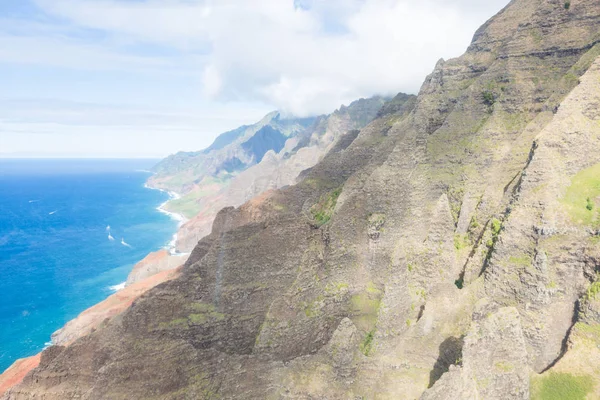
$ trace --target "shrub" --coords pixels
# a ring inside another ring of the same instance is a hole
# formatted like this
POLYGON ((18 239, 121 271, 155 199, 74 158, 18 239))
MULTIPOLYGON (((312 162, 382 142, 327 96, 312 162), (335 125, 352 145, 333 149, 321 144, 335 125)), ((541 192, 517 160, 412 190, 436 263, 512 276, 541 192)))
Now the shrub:
POLYGON ((494 237, 497 237, 499 234, 502 226, 501 221, 495 218, 493 218, 491 222, 492 233, 494 237))
POLYGON ((569 10, 571 5, 571 1, 569 0, 567 0, 566 2, 565 0, 564 7, 567 10, 569 10))
POLYGON ((593 300, 597 298, 597 297, 600 292, 600 281, 596 281, 589 287, 586 293, 585 298, 587 300, 593 300))
POLYGON ((314 219, 319 227, 327 223, 331 218, 339 197, 343 188, 339 187, 341 188, 336 189, 327 195, 321 197, 320 201, 311 208, 311 212, 314 219))
POLYGON ((469 246, 470 246, 468 235, 455 234, 454 239, 454 245, 456 249, 460 251, 461 250, 469 246))
POLYGON ((495 103, 496 97, 492 90, 487 90, 483 92, 484 105, 485 104, 491 106, 495 103))
POLYGON ((365 356, 368 356, 372 348, 374 336, 374 331, 370 331, 366 336, 362 342, 360 346, 361 351, 362 351, 365 356))
POLYGON ((586 208, 588 211, 592 211, 594 207, 594 205, 590 198, 589 197, 586 199, 587 205, 586 203, 586 208))

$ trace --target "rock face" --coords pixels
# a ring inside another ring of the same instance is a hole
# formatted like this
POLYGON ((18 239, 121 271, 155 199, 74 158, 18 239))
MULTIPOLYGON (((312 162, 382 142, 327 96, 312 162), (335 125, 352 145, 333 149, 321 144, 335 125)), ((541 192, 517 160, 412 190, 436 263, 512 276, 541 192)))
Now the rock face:
MULTIPOLYGON (((241 202, 239 195, 232 198, 232 193, 223 193, 234 179, 242 172, 260 163, 267 157, 273 161, 273 157, 277 157, 281 160, 296 157, 304 169, 313 166, 326 152, 326 148, 342 134, 351 129, 360 129, 373 119, 386 101, 384 97, 376 96, 371 98, 357 100, 347 107, 343 106, 333 114, 307 118, 284 117, 278 112, 272 112, 254 125, 246 126, 221 134, 210 147, 204 150, 196 152, 181 152, 166 158, 153 168, 155 175, 149 179, 148 184, 152 187, 177 193, 183 196, 166 204, 165 208, 169 211, 176 212, 192 218, 200 214, 201 223, 195 222, 202 230, 200 238, 210 233, 210 224, 219 210, 226 206, 239 206, 246 200, 264 191, 265 179, 270 180, 269 187, 277 188, 283 185, 294 183, 299 170, 295 168, 280 175, 267 164, 256 171, 237 181, 238 191, 240 186, 244 192, 241 202), (317 145, 322 149, 308 159, 304 156, 295 157, 300 150, 310 146, 313 154, 317 145), (257 185, 246 179, 258 174, 262 179, 256 178, 257 185)), ((414 96, 403 95, 407 98, 397 97, 394 106, 399 107, 414 96)), ((191 232, 193 224, 188 224, 186 228, 181 231, 185 234, 191 232)), ((190 251, 196 244, 197 240, 186 246, 186 251, 190 251)), ((187 242, 184 236, 179 242, 187 242)), ((292 167, 294 162, 285 163, 292 167)))
POLYGON ((39 365, 41 354, 35 356, 18 360, 7 370, 0 376, 0 397, 10 388, 20 383, 27 374, 28 373, 39 365))
POLYGON ((454 362, 463 366, 450 365, 449 369, 433 387, 425 392, 421 399, 426 400, 448 399, 450 395, 458 399, 529 399, 529 371, 526 367, 528 355, 526 349, 518 311, 514 308, 502 308, 493 313, 486 310, 486 314, 475 313, 473 323, 465 338, 461 358, 454 362))
POLYGON ((166 250, 161 250, 156 252, 151 253, 134 266, 127 279, 126 285, 129 286, 133 284, 144 280, 162 271, 171 270, 183 265, 187 261, 188 255, 172 255, 166 250))
POLYGON ((150 179, 151 186, 184 194, 195 190, 197 185, 226 179, 231 175, 261 161, 265 153, 270 150, 278 152, 283 148, 287 139, 296 136, 314 124, 315 118, 285 118, 278 112, 271 112, 254 125, 244 126, 222 134, 207 149, 196 152, 181 152, 166 158, 153 168, 156 175, 150 179))
POLYGON ((580 397, 600 395, 598 296, 600 204, 600 59, 600 8, 597 1, 514 0, 477 32, 465 56, 438 63, 409 111, 392 107, 361 130, 340 137, 320 162, 301 174, 297 184, 264 193, 237 208, 224 208, 217 215, 210 234, 197 243, 179 277, 156 287, 134 302, 127 311, 65 348, 56 346, 45 351, 39 366, 5 394, 3 399, 63 398, 114 399, 357 399, 510 399, 543 398, 571 387, 580 397))
POLYGON ((136 299, 152 288, 162 283, 173 279, 179 275, 180 271, 175 269, 169 269, 131 283, 125 288, 112 295, 105 300, 91 307, 83 312, 76 318, 68 322, 64 327, 57 331, 52 336, 52 342, 54 345, 67 346, 79 338, 89 334, 112 318, 120 314, 131 306, 136 299))
POLYGON ((330 115, 319 118, 313 126, 303 132, 299 138, 289 141, 279 153, 268 151, 264 156, 261 162, 241 172, 215 193, 204 196, 196 201, 200 212, 178 230, 177 250, 184 253, 191 251, 202 238, 210 233, 215 215, 221 209, 230 206, 236 207, 266 191, 294 184, 301 172, 317 164, 323 157, 337 142, 341 136, 350 131, 362 128, 377 115, 395 110, 400 114, 409 112, 414 105, 416 96, 400 94, 387 104, 382 97, 358 100, 346 107, 341 108, 330 115))

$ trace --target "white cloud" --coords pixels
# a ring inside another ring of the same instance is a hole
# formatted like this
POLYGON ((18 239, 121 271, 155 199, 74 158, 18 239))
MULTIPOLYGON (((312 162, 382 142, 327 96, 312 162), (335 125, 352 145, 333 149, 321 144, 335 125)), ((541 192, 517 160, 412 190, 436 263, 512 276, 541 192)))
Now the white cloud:
MULTIPOLYGON (((431 71, 437 59, 460 55, 466 48, 475 30, 489 17, 506 4, 509 0, 492 0, 488 1, 412 0, 253 0, 148 0, 144 2, 109 0, 36 0, 48 14, 67 19, 76 27, 89 28, 107 33, 109 42, 116 46, 120 43, 131 42, 160 45, 193 55, 201 55, 201 62, 188 67, 203 70, 204 92, 210 97, 228 100, 260 100, 299 115, 329 112, 342 103, 361 96, 369 96, 377 93, 416 92, 425 76, 431 71)), ((124 60, 124 65, 135 64, 135 60, 124 60)))
POLYGON ((262 115, 266 112, 264 108, 246 104, 242 105, 232 103, 202 110, 190 109, 141 109, 130 107, 68 102, 56 100, 0 100, 0 156, 14 154, 40 157, 63 156, 94 157, 161 157, 180 151, 201 149, 207 147, 216 133, 225 131, 237 126, 254 122, 258 115, 262 115))
POLYGON ((357 98, 402 91, 415 93, 438 59, 458 56, 466 49, 476 29, 509 0, 106 0, 12 0, 13 4, 34 2, 39 9, 34 12, 4 13, 0 18, 0 152, 38 155, 119 156, 165 155, 180 150, 197 150, 208 145, 217 134, 257 120, 275 108, 301 116, 329 112, 357 98))

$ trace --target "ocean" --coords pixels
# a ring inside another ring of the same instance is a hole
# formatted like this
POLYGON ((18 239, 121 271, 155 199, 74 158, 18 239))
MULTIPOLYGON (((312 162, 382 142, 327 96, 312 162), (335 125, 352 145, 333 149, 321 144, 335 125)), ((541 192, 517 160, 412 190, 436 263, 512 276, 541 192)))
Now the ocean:
POLYGON ((0 159, 0 372, 10 366, 16 359, 33 355, 41 351, 50 340, 51 334, 84 310, 108 297, 123 283, 134 264, 151 252, 167 246, 177 228, 177 221, 158 211, 157 207, 168 199, 168 194, 146 188, 144 184, 150 173, 143 171, 152 167, 158 160, 20 160, 0 159))

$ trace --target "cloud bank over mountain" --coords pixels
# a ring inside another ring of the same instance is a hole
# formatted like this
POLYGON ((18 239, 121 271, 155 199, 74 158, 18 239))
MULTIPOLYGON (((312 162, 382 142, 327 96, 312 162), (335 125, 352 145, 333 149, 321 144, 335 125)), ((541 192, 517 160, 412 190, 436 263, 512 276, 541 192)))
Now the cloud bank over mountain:
MULTIPOLYGON (((188 60, 191 71, 197 63, 205 94, 222 99, 258 99, 297 114, 310 114, 327 112, 338 105, 361 96, 394 91, 416 92, 425 74, 429 72, 440 54, 450 57, 462 53, 469 41, 475 28, 507 0, 482 2, 473 1, 453 2, 446 0, 406 1, 378 0, 352 1, 277 1, 267 0, 187 1, 183 0, 130 2, 118 1, 38 0, 37 4, 49 14, 69 21, 72 29, 82 28, 96 30, 104 34, 106 42, 122 51, 131 46, 153 46, 171 49, 188 60)), ((148 68, 167 66, 171 57, 155 49, 153 56, 144 66, 148 68)), ((136 68, 136 57, 116 60, 136 68)))
MULTIPOLYGON (((151 109, 161 108, 176 114, 183 105, 188 109, 201 109, 205 113, 221 113, 225 104, 237 124, 246 118, 248 104, 256 104, 257 114, 247 118, 256 120, 264 110, 276 108, 301 116, 330 112, 341 104, 376 94, 415 93, 440 56, 447 58, 461 54, 469 44, 474 30, 508 1, 389 0, 136 0, 8 0, 0 9, 0 70, 18 69, 13 84, 3 95, 4 99, 39 99, 40 91, 45 97, 75 102, 98 103, 120 107, 121 103, 151 109), (82 76, 86 85, 72 83, 82 76)), ((208 142, 225 127, 211 125, 208 142)), ((188 125, 185 130, 198 129, 198 125, 188 125)))

